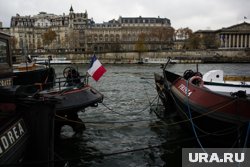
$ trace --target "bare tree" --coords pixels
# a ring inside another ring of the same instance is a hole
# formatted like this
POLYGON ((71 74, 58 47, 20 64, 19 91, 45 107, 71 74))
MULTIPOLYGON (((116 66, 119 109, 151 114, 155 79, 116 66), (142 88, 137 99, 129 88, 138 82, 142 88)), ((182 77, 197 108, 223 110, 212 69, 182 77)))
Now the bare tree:
POLYGON ((79 40, 80 41, 79 37, 80 39, 79 35, 79 31, 77 31, 73 30, 69 32, 66 40, 68 44, 68 49, 71 51, 76 51, 77 47, 78 49, 80 44, 79 40))
POLYGON ((54 40, 55 40, 57 35, 56 32, 51 29, 48 29, 42 36, 43 41, 44 45, 50 46, 54 40))
POLYGON ((135 50, 139 52, 145 52, 147 50, 145 40, 146 36, 145 33, 140 33, 139 35, 138 33, 138 38, 136 43, 135 46, 135 50))
POLYGON ((17 38, 13 36, 12 38, 11 36, 10 43, 12 49, 16 49, 17 42, 17 38))
POLYGON ((138 53, 139 51, 139 62, 143 62, 141 55, 143 51, 144 52, 148 49, 146 47, 145 40, 146 36, 145 33, 140 33, 139 35, 138 33, 138 37, 137 41, 135 45, 135 49, 138 53))
POLYGON ((174 30, 172 27, 156 27, 158 28, 153 28, 151 31, 151 36, 152 36, 154 41, 159 43, 159 49, 161 50, 165 47, 169 48, 172 47, 173 42, 174 30))
POLYGON ((211 33, 212 34, 205 34, 202 38, 202 43, 205 49, 216 49, 218 48, 220 44, 217 38, 216 39, 216 35, 211 33))
POLYGON ((186 49, 201 49, 202 47, 202 40, 199 35, 195 34, 193 34, 188 38, 190 39, 186 40, 184 47, 186 49))

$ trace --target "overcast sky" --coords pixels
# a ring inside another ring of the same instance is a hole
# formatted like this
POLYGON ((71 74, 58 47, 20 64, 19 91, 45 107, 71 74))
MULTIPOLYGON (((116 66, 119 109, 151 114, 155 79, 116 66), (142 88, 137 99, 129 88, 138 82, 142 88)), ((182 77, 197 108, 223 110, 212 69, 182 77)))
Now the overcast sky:
POLYGON ((172 27, 176 29, 188 27, 194 31, 199 30, 205 30, 209 29, 214 30, 224 27, 228 27, 243 22, 243 21, 250 22, 250 0, 0 0, 0 21, 3 22, 3 27, 9 27, 11 16, 15 16, 17 12, 20 16, 29 15, 35 15, 42 11, 55 14, 57 15, 68 14, 71 5, 73 6, 74 12, 79 13, 84 12, 87 10, 89 18, 93 18, 96 23, 100 23, 108 21, 112 19, 118 19, 119 16, 128 17, 158 17, 170 19, 172 27), (247 16, 247 20, 243 18, 247 16))

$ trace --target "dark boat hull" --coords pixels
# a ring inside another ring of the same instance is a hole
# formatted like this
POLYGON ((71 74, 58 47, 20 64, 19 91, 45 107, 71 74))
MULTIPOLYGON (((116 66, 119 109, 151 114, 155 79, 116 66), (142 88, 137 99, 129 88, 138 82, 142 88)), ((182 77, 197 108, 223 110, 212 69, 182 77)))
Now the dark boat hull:
MULTIPOLYGON (((0 166, 22 166, 26 163, 33 162, 42 162, 40 161, 49 162, 53 159, 53 155, 54 147, 53 149, 54 138, 52 134, 54 134, 54 121, 56 97, 48 99, 40 98, 24 97, 20 97, 14 93, 18 91, 18 89, 9 89, 9 95, 7 94, 1 89, 0 111, 0 166), (11 99, 9 96, 14 94, 11 99)), ((37 166, 44 166, 44 164, 37 164, 37 166)))
POLYGON ((14 85, 24 85, 25 90, 29 96, 33 96, 47 98, 55 97, 60 98, 60 102, 55 105, 55 114, 56 118, 55 127, 55 132, 56 136, 59 136, 62 125, 67 125, 71 126, 76 133, 80 133, 86 128, 83 122, 78 116, 78 112, 81 111, 90 106, 98 107, 98 103, 101 103, 103 99, 103 95, 93 88, 81 81, 82 78, 79 74, 75 69, 71 67, 67 67, 63 70, 64 78, 55 78, 55 70, 51 67, 37 70, 15 73, 14 85))
POLYGON ((61 103, 56 106, 56 111, 59 112, 67 112, 67 110, 78 110, 78 111, 87 107, 90 106, 96 107, 99 104, 97 103, 101 103, 103 99, 103 95, 93 88, 89 86, 85 86, 85 87, 79 89, 75 89, 69 92, 64 93, 65 98, 61 103))
POLYGON ((82 83, 76 84, 72 86, 65 87, 61 87, 62 85, 66 85, 67 81, 58 82, 59 86, 54 86, 55 80, 55 72, 53 68, 44 68, 42 69, 15 73, 15 76, 13 80, 13 85, 24 85, 27 93, 33 94, 38 92, 43 95, 53 96, 55 95, 61 97, 61 102, 56 105, 56 109, 57 113, 67 112, 78 111, 85 108, 89 106, 95 106, 102 101, 103 95, 93 88, 89 86, 82 83))
POLYGON ((50 96, 51 95, 56 95, 60 97, 61 97, 61 99, 60 103, 56 104, 56 113, 59 114, 65 114, 68 112, 77 112, 89 106, 97 106, 99 102, 100 103, 101 103, 103 99, 103 95, 93 88, 89 86, 85 86, 83 87, 77 88, 74 87, 60 91, 54 92, 46 91, 40 92, 40 94, 44 94, 46 97, 46 94, 50 96))
POLYGON ((103 99, 103 95, 93 88, 89 86, 85 85, 86 86, 78 87, 73 87, 65 89, 63 89, 60 91, 51 90, 47 90, 40 92, 40 95, 47 97, 56 96, 60 98, 62 100, 58 103, 57 103, 55 108, 56 112, 55 133, 56 137, 60 136, 61 127, 65 125, 67 125, 71 126, 76 134, 78 133, 82 133, 83 130, 85 130, 85 126, 83 121, 78 117, 78 112, 80 111, 84 111, 84 109, 90 106, 97 107, 99 102, 100 103, 101 103, 103 99))
POLYGON ((15 114, 17 115, 13 115, 13 118, 12 118, 7 121, 5 121, 5 124, 1 125, 0 136, 1 136, 0 145, 0 167, 1 165, 12 164, 17 164, 21 162, 25 156, 26 151, 28 146, 29 138, 29 134, 25 123, 21 115, 15 114))
MULTIPOLYGON (((32 96, 31 92, 27 92, 28 89, 26 89, 29 85, 29 81, 33 82, 37 79, 44 79, 40 76, 32 74, 36 79, 33 80, 32 78, 26 75, 31 73, 19 73, 19 76, 13 74, 12 58, 10 48, 10 36, 0 32, 0 37, 1 45, 0 50, 1 54, 0 77, 0 166, 25 166, 29 165, 42 167, 47 166, 53 166, 54 160, 54 126, 55 104, 59 100, 55 97, 46 99, 32 96), (21 86, 16 82, 16 78, 24 81, 26 86, 21 86), (13 79, 14 80, 14 86, 13 87, 13 79)), ((45 81, 50 80, 46 76, 45 81)))

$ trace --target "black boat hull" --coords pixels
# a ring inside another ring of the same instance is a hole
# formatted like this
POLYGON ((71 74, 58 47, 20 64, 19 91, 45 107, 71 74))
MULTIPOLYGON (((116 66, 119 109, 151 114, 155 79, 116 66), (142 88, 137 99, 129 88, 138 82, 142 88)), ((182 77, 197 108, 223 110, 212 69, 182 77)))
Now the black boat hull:
POLYGON ((25 156, 29 141, 29 136, 30 136, 23 118, 20 114, 15 114, 12 118, 7 121, 5 121, 5 124, 1 125, 0 136, 1 140, 0 141, 0 167, 1 165, 12 164, 17 164, 21 162, 25 156))
POLYGON ((62 94, 61 93, 62 99, 62 101, 58 104, 56 106, 56 110, 57 114, 62 113, 77 111, 79 111, 89 106, 97 106, 98 104, 98 103, 102 102, 103 98, 103 95, 98 92, 98 91, 91 87, 88 86, 83 88, 77 89, 73 89, 62 94))
POLYGON ((78 133, 85 129, 85 126, 81 119, 79 118, 77 112, 81 111, 90 106, 96 107, 103 99, 103 95, 93 88, 81 81, 81 80, 86 79, 82 76, 80 76, 78 72, 72 67, 66 67, 63 71, 64 78, 56 78, 55 71, 52 67, 47 68, 36 70, 20 72, 15 73, 14 85, 23 85, 24 87, 22 92, 26 92, 27 96, 32 96, 48 98, 56 96, 56 97, 60 98, 60 102, 56 104, 55 108, 56 112, 55 132, 56 136, 59 136, 61 127, 64 125, 68 125, 72 127, 74 131, 78 133))

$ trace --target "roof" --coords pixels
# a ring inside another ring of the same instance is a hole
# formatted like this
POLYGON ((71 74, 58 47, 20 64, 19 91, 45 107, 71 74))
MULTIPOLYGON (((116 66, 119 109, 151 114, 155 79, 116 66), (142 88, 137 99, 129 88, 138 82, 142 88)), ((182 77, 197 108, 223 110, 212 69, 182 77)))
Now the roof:
POLYGON ((8 34, 0 31, 0 36, 3 37, 8 38, 12 36, 8 34))
POLYGON ((70 11, 73 12, 74 11, 72 6, 71 4, 70 11))
POLYGON ((224 26, 221 30, 224 29, 231 29, 236 27, 243 26, 245 25, 250 26, 250 23, 245 22, 241 22, 243 23, 238 24, 228 27, 225 28, 224 26))
POLYGON ((221 29, 217 31, 224 32, 240 32, 238 31, 245 32, 250 32, 250 24, 246 22, 241 22, 243 23, 238 24, 228 27, 224 28, 226 27, 224 27, 221 29))

